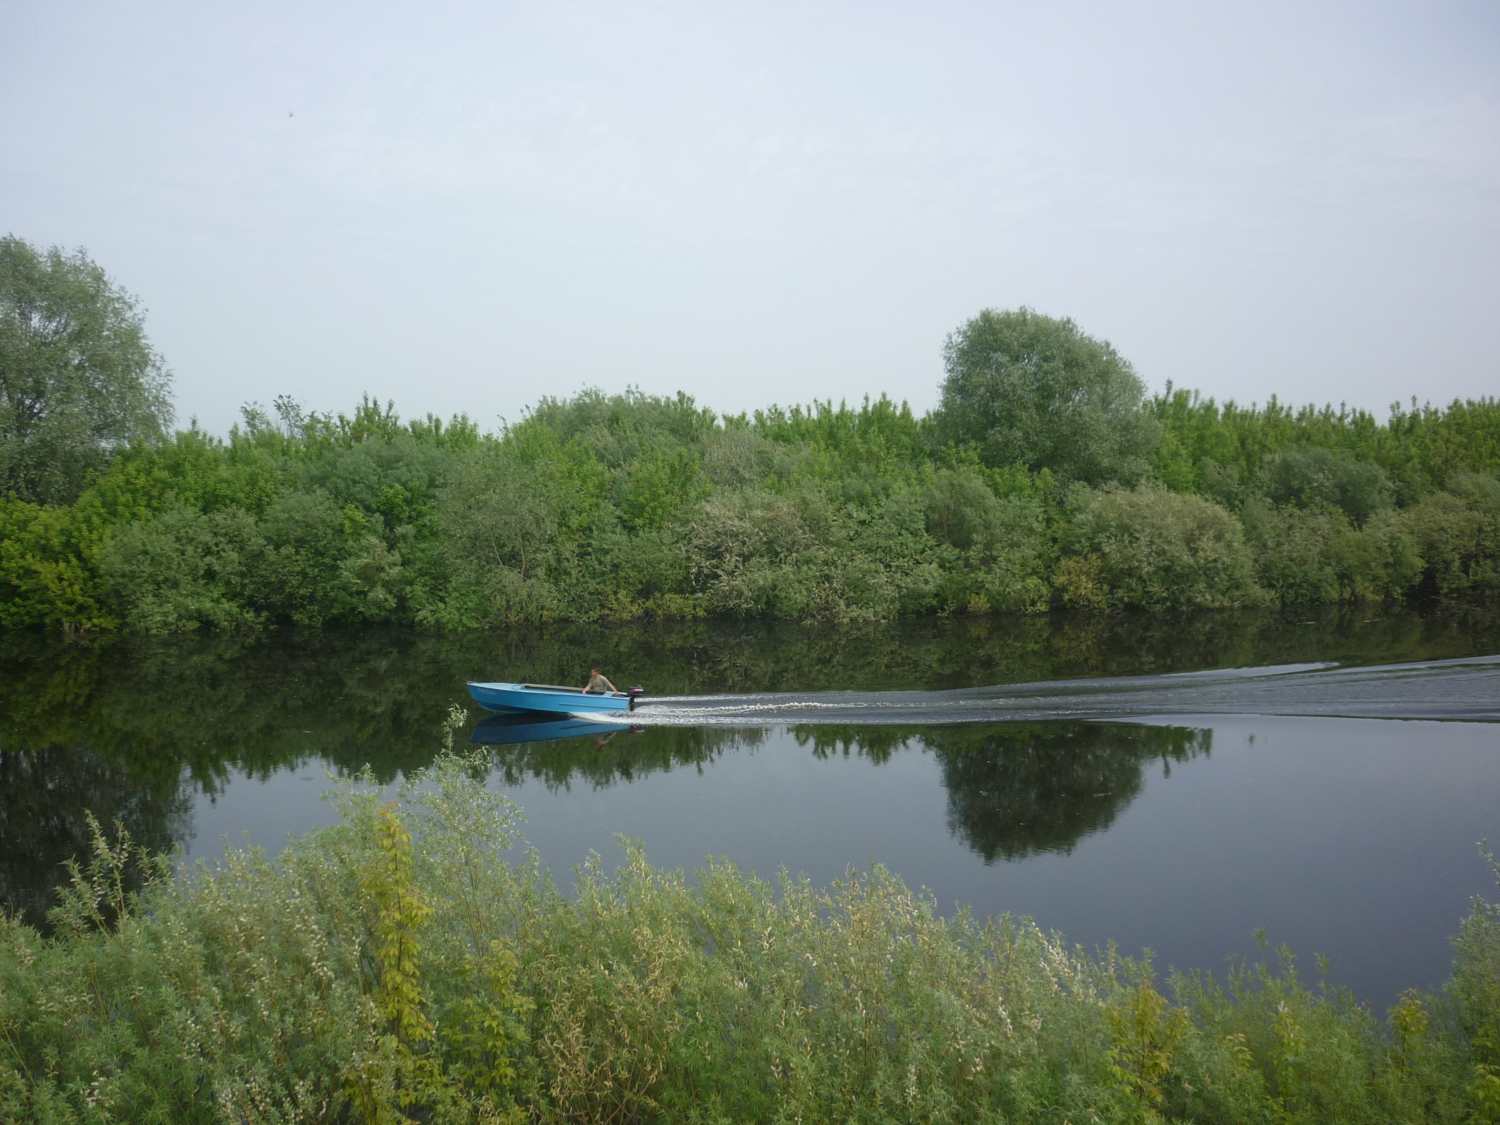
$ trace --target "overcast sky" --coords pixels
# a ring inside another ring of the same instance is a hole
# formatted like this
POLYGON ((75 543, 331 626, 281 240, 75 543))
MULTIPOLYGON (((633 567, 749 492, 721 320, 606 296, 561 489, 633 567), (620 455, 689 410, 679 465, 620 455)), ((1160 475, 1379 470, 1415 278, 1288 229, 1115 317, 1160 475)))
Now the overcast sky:
POLYGON ((981 308, 1028 305, 1113 342, 1154 389, 1169 379, 1220 398, 1344 401, 1378 411, 1412 395, 1439 401, 1500 392, 1500 1, 1331 3, 685 3, 117 3, 0 0, 0 228, 40 245, 82 246, 148 308, 147 330, 175 373, 178 416, 224 432, 243 403, 289 393, 315 410, 349 409, 366 390, 408 414, 467 412, 489 427, 539 398, 587 387, 687 393, 721 411, 885 392, 924 411, 936 402, 943 336, 981 308))

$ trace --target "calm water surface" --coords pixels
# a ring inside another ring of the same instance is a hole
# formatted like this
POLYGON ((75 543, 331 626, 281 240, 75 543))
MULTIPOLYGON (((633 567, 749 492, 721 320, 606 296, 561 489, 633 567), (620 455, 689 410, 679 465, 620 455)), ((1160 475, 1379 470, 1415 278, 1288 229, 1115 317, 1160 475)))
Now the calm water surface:
POLYGON ((493 754, 492 784, 526 809, 526 837, 560 873, 595 851, 612 855, 618 834, 643 840, 655 863, 690 868, 714 853, 767 876, 783 868, 824 883, 876 861, 931 892, 943 908, 1027 914, 1078 943, 1154 951, 1158 966, 1221 969, 1229 953, 1254 954, 1257 927, 1304 956, 1329 955, 1333 979, 1383 1006, 1403 988, 1439 986, 1451 961, 1448 941, 1473 894, 1494 892, 1474 843, 1500 832, 1500 662, 1500 611, 1439 605, 1423 609, 928 621, 861 631, 697 623, 448 637, 389 631, 67 643, 25 633, 0 637, 0 897, 35 922, 43 918, 63 861, 87 843, 86 811, 121 821, 149 845, 209 859, 244 839, 270 848, 333 817, 322 795, 334 776, 370 765, 383 782, 431 761, 445 711, 472 677, 574 682, 591 662, 654 693, 632 724, 516 725, 471 712, 467 737, 493 754))

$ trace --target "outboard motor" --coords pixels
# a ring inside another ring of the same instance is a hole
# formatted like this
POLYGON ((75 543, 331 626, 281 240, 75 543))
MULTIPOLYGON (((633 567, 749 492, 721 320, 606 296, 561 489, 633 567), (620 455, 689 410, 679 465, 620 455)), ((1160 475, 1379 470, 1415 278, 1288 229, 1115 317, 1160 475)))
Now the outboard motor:
POLYGON ((636 707, 637 701, 644 693, 644 688, 641 686, 635 686, 628 689, 627 694, 629 700, 628 705, 628 710, 633 711, 636 707))

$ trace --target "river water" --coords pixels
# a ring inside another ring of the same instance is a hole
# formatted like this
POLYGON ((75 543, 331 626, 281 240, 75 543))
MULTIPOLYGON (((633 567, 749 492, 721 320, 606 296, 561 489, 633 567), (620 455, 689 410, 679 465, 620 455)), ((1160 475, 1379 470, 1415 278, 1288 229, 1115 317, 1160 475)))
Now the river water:
POLYGON ((690 869, 717 854, 768 877, 783 869, 821 884, 879 862, 951 909, 1029 915, 1078 944, 1153 952, 1157 966, 1221 970, 1229 955, 1257 956, 1256 930, 1298 952, 1311 975, 1315 952, 1330 958, 1330 980, 1383 1007, 1405 987, 1437 988, 1451 963, 1449 940, 1473 895, 1496 893, 1475 843, 1500 833, 1500 609, 1432 604, 1421 608, 926 620, 864 629, 690 622, 446 636, 397 630, 278 632, 238 637, 52 639, 35 633, 0 635, 0 900, 40 925, 65 861, 88 845, 87 813, 123 824, 146 845, 211 861, 229 842, 274 848, 334 816, 323 796, 337 778, 367 766, 385 783, 432 760, 450 704, 463 704, 471 717, 459 735, 492 755, 490 783, 526 809, 525 836, 562 877, 591 851, 616 855, 617 835, 641 839, 656 864, 690 869), (487 718, 466 699, 466 679, 581 682, 589 664, 650 690, 647 705, 621 721, 543 724, 487 718))

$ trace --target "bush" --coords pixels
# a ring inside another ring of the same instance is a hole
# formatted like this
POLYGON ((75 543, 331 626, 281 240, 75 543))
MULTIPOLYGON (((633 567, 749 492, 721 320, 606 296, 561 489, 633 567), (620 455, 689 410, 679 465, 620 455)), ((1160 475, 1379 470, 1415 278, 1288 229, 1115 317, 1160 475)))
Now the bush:
POLYGON ((1284 448, 1269 470, 1266 485, 1266 493, 1274 502, 1308 507, 1325 506, 1337 508, 1357 525, 1362 524, 1374 513, 1391 505, 1391 490, 1384 471, 1376 464, 1356 460, 1350 451, 1292 443, 1284 448))
POLYGON ((939 578, 922 525, 922 512, 909 495, 895 496, 875 512, 836 505, 812 486, 792 496, 743 491, 720 493, 701 504, 686 532, 685 545, 693 588, 706 612, 734 616, 770 616, 803 620, 856 621, 878 620, 928 607, 939 578))
MULTIPOLYGON (((1455 942, 1454 974, 1447 990, 1457 1025, 1468 1045, 1468 1090, 1479 1111, 1473 1119, 1490 1122, 1500 1120, 1500 903, 1492 903, 1476 898, 1455 942)), ((1483 852, 1500 886, 1500 865, 1487 850, 1483 852)))
POLYGON ((944 561, 940 608, 951 611, 1035 611, 1045 608, 1051 596, 1046 571, 1051 560, 1052 544, 1041 501, 1034 495, 997 495, 979 474, 969 469, 941 469, 923 491, 925 530, 940 544, 950 549, 951 558, 944 561))
POLYGON ((1403 521, 1425 565, 1422 577, 1423 587, 1442 595, 1500 592, 1500 481, 1489 475, 1463 475, 1454 482, 1453 491, 1433 493, 1403 513, 1403 521))
POLYGON ((373 784, 346 789, 337 800, 342 822, 298 840, 277 859, 231 850, 220 866, 174 877, 123 839, 95 831, 95 861, 75 874, 48 939, 11 917, 0 922, 0 1117, 52 1125, 82 1121, 452 1122, 553 1121, 1155 1122, 1453 1122, 1481 1120, 1491 1103, 1500 954, 1495 907, 1478 903, 1458 942, 1458 971, 1446 997, 1403 996, 1384 1025, 1345 993, 1305 987, 1285 950, 1279 968, 1235 966, 1225 987, 1205 976, 1173 977, 1170 999, 1155 988, 1149 964, 1070 948, 1028 921, 940 916, 933 901, 878 867, 822 890, 785 876, 775 887, 718 860, 688 879, 652 868, 636 845, 613 876, 595 859, 580 869, 574 895, 553 888, 535 858, 511 865, 516 809, 469 773, 477 763, 444 756, 387 802, 373 784), (126 892, 128 869, 143 866, 148 883, 139 895, 126 892))
POLYGON ((44 626, 69 630, 109 629, 118 624, 97 562, 108 528, 95 507, 78 505, 54 509, 0 496, 0 627, 44 626))
POLYGON ((352 615, 342 567, 351 542, 345 531, 363 531, 363 521, 346 524, 345 514, 325 492, 288 492, 271 505, 259 526, 266 545, 253 579, 255 601, 274 619, 301 625, 316 625, 352 615))
POLYGON ((247 603, 249 576, 262 560, 265 546, 252 518, 240 508, 204 514, 176 505, 154 518, 117 527, 103 551, 101 569, 126 622, 142 632, 161 633, 193 629, 203 625, 221 628, 256 624, 260 616, 247 603))
POLYGON ((514 449, 487 450, 458 466, 439 498, 436 521, 442 532, 441 554, 451 585, 444 600, 426 614, 433 623, 462 627, 547 618, 557 611, 558 595, 546 575, 556 556, 563 514, 565 484, 555 463, 531 464, 514 449))
POLYGON ((1154 485, 1132 490, 1110 488, 1091 495, 1074 518, 1065 543, 1068 554, 1056 576, 1063 603, 1087 607, 1138 606, 1153 608, 1196 606, 1218 607, 1260 604, 1266 597, 1254 580, 1254 564, 1239 521, 1221 507, 1201 497, 1168 492, 1154 485))
POLYGON ((1423 564, 1405 521, 1392 511, 1379 514, 1358 530, 1340 510, 1326 507, 1273 509, 1261 501, 1251 501, 1243 510, 1247 539, 1254 551, 1259 581, 1285 605, 1398 597, 1406 593, 1421 576, 1423 564))
POLYGON ((1309 604, 1342 600, 1347 594, 1332 559, 1334 541, 1350 531, 1347 519, 1341 512, 1324 508, 1304 509, 1272 507, 1262 501, 1253 501, 1245 506, 1243 516, 1247 540, 1255 554, 1258 580, 1284 604, 1309 604))

